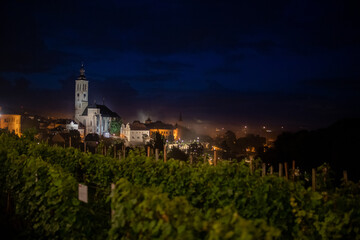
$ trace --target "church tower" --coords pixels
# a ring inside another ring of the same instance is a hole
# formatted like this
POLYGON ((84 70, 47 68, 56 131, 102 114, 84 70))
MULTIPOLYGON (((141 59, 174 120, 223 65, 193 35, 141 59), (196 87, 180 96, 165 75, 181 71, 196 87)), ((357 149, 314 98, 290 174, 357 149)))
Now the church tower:
POLYGON ((88 82, 85 76, 85 71, 84 66, 82 63, 80 70, 80 74, 75 83, 75 119, 78 123, 82 122, 81 116, 88 105, 88 82))

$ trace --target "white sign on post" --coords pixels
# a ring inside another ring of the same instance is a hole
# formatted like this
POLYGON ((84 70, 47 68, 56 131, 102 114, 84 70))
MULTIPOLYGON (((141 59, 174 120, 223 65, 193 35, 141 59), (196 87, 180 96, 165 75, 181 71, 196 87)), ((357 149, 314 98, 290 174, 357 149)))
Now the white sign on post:
POLYGON ((88 187, 86 185, 80 184, 79 183, 78 190, 78 198, 79 200, 84 202, 87 203, 88 203, 88 187))

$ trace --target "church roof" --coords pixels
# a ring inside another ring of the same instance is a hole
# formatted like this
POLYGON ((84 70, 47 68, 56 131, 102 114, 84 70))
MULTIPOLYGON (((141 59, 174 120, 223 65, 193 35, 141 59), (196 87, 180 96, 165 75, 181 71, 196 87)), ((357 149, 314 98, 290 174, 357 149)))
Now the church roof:
POLYGON ((156 121, 156 122, 145 124, 148 129, 174 129, 174 126, 171 124, 167 124, 160 121, 156 121))
POLYGON ((95 104, 91 106, 88 106, 84 111, 82 115, 83 116, 87 116, 88 114, 88 109, 91 108, 100 109, 100 113, 102 116, 103 117, 109 117, 120 118, 120 116, 116 113, 112 111, 106 106, 104 105, 95 104))
POLYGON ((135 121, 131 124, 130 125, 130 129, 133 130, 148 130, 145 124, 139 122, 139 121, 135 121))

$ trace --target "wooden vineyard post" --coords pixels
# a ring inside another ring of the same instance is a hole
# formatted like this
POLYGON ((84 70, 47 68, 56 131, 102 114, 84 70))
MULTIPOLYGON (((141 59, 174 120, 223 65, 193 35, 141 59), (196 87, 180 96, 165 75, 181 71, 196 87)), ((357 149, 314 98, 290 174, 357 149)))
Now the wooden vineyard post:
POLYGON ((193 162, 193 156, 194 155, 190 154, 190 164, 194 163, 193 162))
POLYGON ((126 155, 126 150, 125 145, 122 146, 123 154, 123 158, 125 161, 126 155))
POLYGON ((249 165, 250 169, 250 174, 253 174, 253 160, 254 159, 250 158, 250 167, 249 165))
POLYGON ((295 178, 295 160, 293 160, 292 163, 292 179, 294 182, 295 178))
POLYGON ((150 146, 148 146, 147 149, 147 157, 150 157, 150 146))
POLYGON ((345 183, 349 182, 348 181, 348 177, 347 172, 345 169, 343 172, 343 178, 345 183))
POLYGON ((69 137, 69 147, 73 146, 72 145, 71 141, 71 137, 69 137))
POLYGON ((86 142, 84 140, 84 152, 86 152, 86 142))
POLYGON ((326 166, 323 170, 324 175, 323 173, 324 178, 323 179, 325 187, 326 186, 327 172, 327 168, 326 166))
POLYGON ((262 177, 265 177, 266 175, 266 164, 264 163, 262 163, 262 177))
MULTIPOLYGON (((111 196, 113 197, 115 189, 115 185, 116 187, 115 183, 111 183, 111 196)), ((115 212, 112 208, 111 210, 111 217, 113 220, 115 213, 115 212)))
POLYGON ((279 163, 279 177, 282 177, 283 175, 283 170, 282 167, 283 169, 282 163, 279 163))
POLYGON ((108 155, 107 154, 107 149, 105 145, 104 147, 104 156, 108 155))
POLYGON ((312 190, 315 191, 316 191, 316 171, 314 167, 312 170, 312 190))
POLYGON ((121 151, 119 151, 118 156, 120 162, 121 160, 121 151))
POLYGON ((215 149, 214 151, 214 166, 218 165, 217 164, 217 153, 215 149))
POLYGON ((155 158, 157 162, 159 158, 159 149, 155 149, 155 158))
POLYGON ((273 166, 270 166, 270 175, 273 175, 273 166))
POLYGON ((167 160, 167 147, 165 143, 164 145, 164 161, 166 164, 167 160))
POLYGON ((285 173, 285 178, 288 179, 288 166, 287 162, 284 163, 285 173))
POLYGON ((116 145, 114 145, 114 158, 116 159, 117 156, 115 155, 117 154, 116 149, 116 145))

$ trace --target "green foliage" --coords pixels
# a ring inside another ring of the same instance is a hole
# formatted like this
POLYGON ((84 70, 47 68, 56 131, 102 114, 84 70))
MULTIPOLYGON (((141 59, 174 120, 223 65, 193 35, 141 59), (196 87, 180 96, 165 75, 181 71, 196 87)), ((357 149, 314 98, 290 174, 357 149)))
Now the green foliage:
POLYGON ((37 133, 37 129, 35 128, 27 128, 29 129, 25 129, 22 134, 22 136, 23 138, 28 140, 33 141, 35 140, 35 137, 37 133))
POLYGON ((132 239, 139 238, 150 239, 154 238, 159 239, 198 239, 202 238, 207 239, 273 239, 280 235, 280 231, 272 227, 269 227, 264 220, 246 220, 241 217, 230 206, 223 209, 210 210, 207 214, 202 214, 200 210, 195 208, 183 197, 176 197, 170 200, 166 193, 162 193, 160 189, 156 188, 142 188, 132 184, 124 179, 120 179, 117 183, 115 191, 112 198, 112 209, 115 211, 112 219, 112 226, 109 232, 109 239, 132 239))
MULTIPOLYGON (((260 177, 260 168, 250 174, 249 167, 245 162, 236 163, 220 161, 217 167, 199 163, 190 165, 185 162, 171 159, 166 163, 146 157, 144 151, 137 149, 129 152, 126 158, 120 161, 111 157, 82 152, 73 148, 51 147, 45 144, 34 142, 28 138, 21 138, 7 132, 0 132, 0 187, 2 198, 9 193, 14 202, 15 213, 24 220, 31 232, 39 238, 92 239, 105 239, 108 231, 110 238, 135 239, 139 238, 180 239, 308 239, 360 239, 360 185, 350 182, 334 189, 328 174, 331 169, 326 164, 318 169, 318 193, 306 188, 303 182, 292 182, 276 176, 260 177), (86 204, 77 200, 77 186, 79 182, 88 185, 91 191, 90 202, 86 204), (109 204, 110 186, 112 182, 117 182, 116 189, 111 198, 111 209, 109 204), (110 225, 110 209, 116 211, 110 225)), ((114 147, 110 145, 108 153, 114 147)))
POLYGON ((109 131, 112 135, 113 134, 119 135, 120 133, 121 126, 122 122, 120 119, 114 119, 110 122, 109 131))

